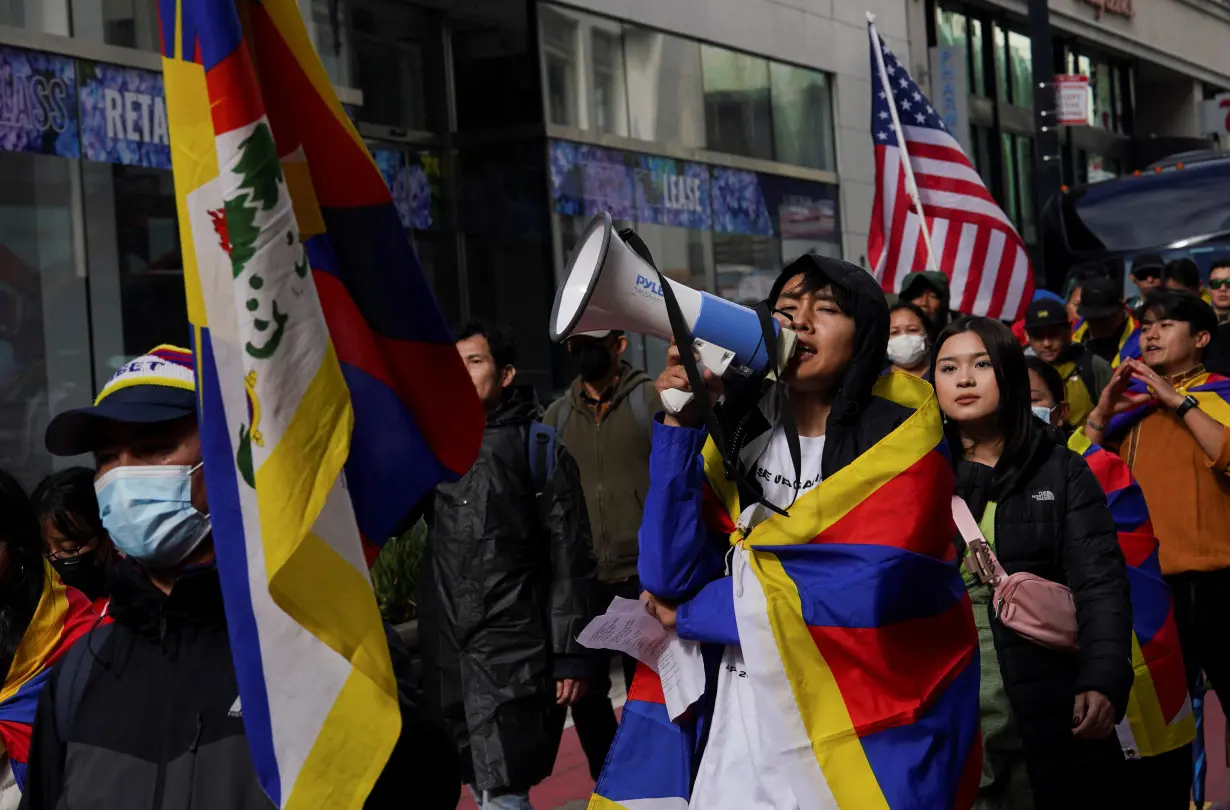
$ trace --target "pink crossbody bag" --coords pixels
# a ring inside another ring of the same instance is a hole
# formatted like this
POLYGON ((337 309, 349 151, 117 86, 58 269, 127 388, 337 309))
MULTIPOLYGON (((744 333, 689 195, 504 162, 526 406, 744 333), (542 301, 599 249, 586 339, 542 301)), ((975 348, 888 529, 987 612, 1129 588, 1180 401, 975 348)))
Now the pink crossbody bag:
POLYGON ((1042 646, 1063 651, 1076 651, 1078 647, 1078 628, 1074 601, 1070 589, 1063 585, 1028 573, 1007 574, 984 537, 967 504, 955 495, 952 500, 952 514, 957 527, 968 549, 964 562, 969 571, 992 590, 992 613, 1005 627, 1042 646))

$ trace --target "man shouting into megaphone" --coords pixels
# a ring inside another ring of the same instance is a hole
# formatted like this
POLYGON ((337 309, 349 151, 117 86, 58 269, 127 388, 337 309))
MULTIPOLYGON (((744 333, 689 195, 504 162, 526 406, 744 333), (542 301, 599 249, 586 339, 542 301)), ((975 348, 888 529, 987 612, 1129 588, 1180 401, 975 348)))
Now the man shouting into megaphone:
MULTIPOLYGON (((649 488, 640 536, 640 573, 650 611, 682 638, 701 642, 707 651, 706 694, 675 722, 676 752, 656 749, 652 761, 632 730, 619 736, 596 793, 618 802, 679 796, 696 808, 969 808, 979 783, 977 634, 955 559, 950 508, 953 481, 934 393, 928 384, 904 374, 881 374, 890 325, 884 294, 865 270, 844 261, 809 255, 789 264, 775 282, 768 302, 779 324, 797 334, 799 344, 778 382, 745 387, 705 372, 704 379, 726 442, 727 464, 702 426, 702 397, 654 422, 649 488), (691 771, 675 780, 656 772, 665 767, 691 771)), ((657 390, 692 390, 678 351, 673 346, 657 390)), ((632 692, 643 696, 656 675, 642 667, 632 692)))

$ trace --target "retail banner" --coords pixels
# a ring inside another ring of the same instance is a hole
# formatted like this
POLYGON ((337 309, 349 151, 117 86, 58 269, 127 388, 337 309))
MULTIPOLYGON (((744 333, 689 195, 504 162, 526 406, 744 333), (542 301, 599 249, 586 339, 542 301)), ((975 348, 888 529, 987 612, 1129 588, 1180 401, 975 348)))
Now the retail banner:
POLYGON ((0 151, 38 153, 70 158, 80 157, 80 150, 77 125, 77 96, 73 60, 66 57, 0 46, 0 151))
POLYGON ((569 142, 552 140, 550 144, 550 173, 553 203, 556 212, 564 215, 588 217, 604 210, 609 211, 614 220, 633 221, 636 211, 633 171, 625 152, 569 142))
POLYGON ((709 168, 705 165, 648 155, 628 155, 633 165, 638 223, 648 223, 675 226, 708 231, 712 226, 709 168))
POLYGON ((390 190, 393 202, 403 226, 408 229, 419 230, 430 230, 439 220, 435 207, 440 198, 440 182, 439 157, 435 155, 409 153, 403 150, 383 149, 372 149, 371 153, 382 176, 390 190))
POLYGON ((171 169, 169 138, 163 79, 162 73, 81 60, 78 64, 82 154, 88 160, 164 169, 171 169))

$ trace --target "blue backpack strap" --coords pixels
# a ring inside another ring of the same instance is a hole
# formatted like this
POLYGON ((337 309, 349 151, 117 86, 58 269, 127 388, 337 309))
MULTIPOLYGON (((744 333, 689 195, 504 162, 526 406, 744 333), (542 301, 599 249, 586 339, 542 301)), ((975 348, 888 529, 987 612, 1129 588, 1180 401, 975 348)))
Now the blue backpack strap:
POLYGON ((114 628, 114 624, 101 624, 76 642, 67 652, 59 665, 57 688, 55 696, 55 721, 57 737, 62 742, 66 741, 78 708, 93 669, 95 651, 102 650, 114 628))
POLYGON ((555 429, 540 422, 532 422, 529 427, 527 452, 536 494, 542 493, 553 474, 556 458, 556 445, 557 433, 555 429))

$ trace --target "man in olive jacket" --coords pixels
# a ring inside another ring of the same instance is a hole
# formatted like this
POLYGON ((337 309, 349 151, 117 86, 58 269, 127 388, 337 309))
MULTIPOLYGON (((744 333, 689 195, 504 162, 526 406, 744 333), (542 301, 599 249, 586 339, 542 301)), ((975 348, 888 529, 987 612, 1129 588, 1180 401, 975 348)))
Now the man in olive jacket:
MULTIPOLYGON (((595 602, 604 610, 615 596, 638 599, 641 587, 637 576, 638 536, 646 492, 649 485, 650 421, 661 405, 650 376, 621 360, 629 342, 621 331, 582 333, 568 340, 568 350, 579 366, 580 374, 570 386, 566 395, 549 406, 543 421, 555 431, 579 467, 593 536, 593 546, 598 564, 595 602)), ((585 697, 572 710, 574 722, 593 777, 597 779, 618 726, 609 698, 609 668, 605 668, 585 697)), ((625 680, 630 686, 636 660, 622 655, 625 680)))

